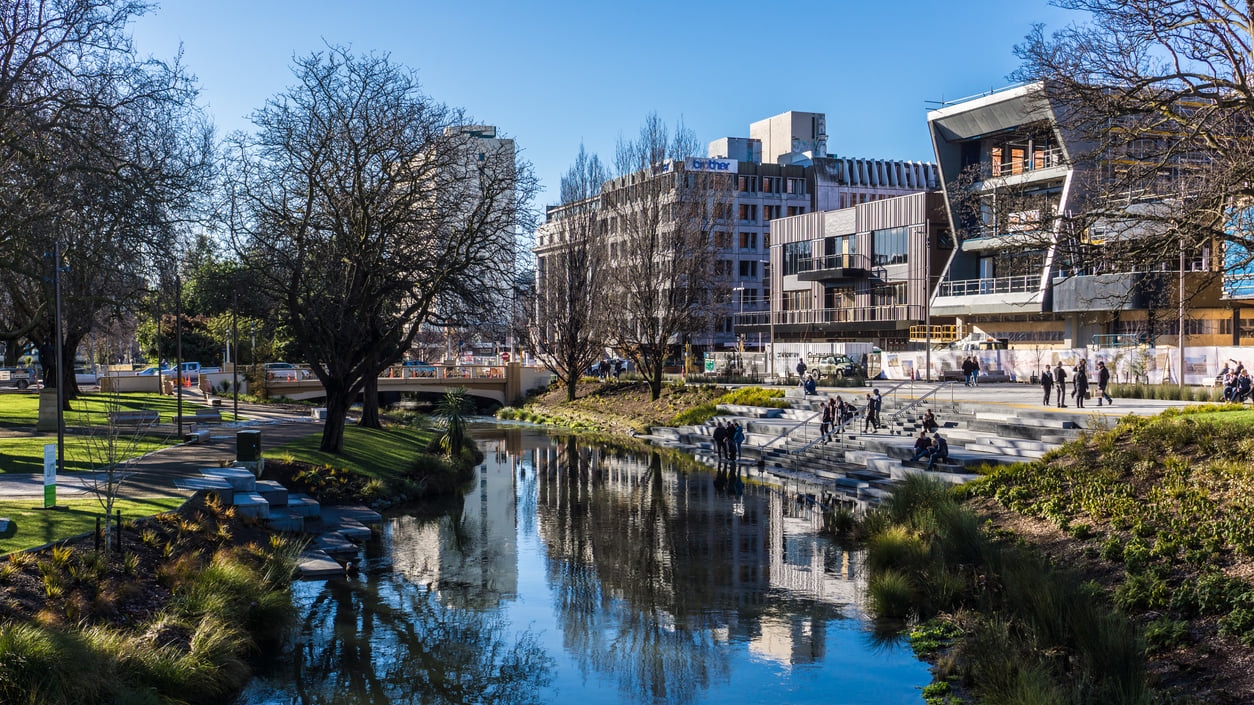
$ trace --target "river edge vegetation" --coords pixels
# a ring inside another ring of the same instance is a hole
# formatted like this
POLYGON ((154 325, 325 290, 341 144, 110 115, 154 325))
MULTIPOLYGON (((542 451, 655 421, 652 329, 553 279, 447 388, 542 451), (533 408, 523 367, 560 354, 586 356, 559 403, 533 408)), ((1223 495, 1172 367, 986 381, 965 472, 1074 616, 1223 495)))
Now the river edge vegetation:
MULTIPOLYGON (((882 509, 861 517, 839 510, 826 517, 829 530, 841 539, 861 541, 868 551, 868 601, 887 633, 907 632, 919 656, 933 663, 936 681, 923 692, 928 705, 963 703, 1041 703, 1234 704, 1254 701, 1254 520, 1254 413, 1234 406, 1205 405, 1148 417, 1127 417, 1112 428, 1096 430, 1037 461, 988 470, 983 478, 957 489, 921 478, 908 481, 882 509)), ((711 410, 727 390, 698 387, 664 395, 665 407, 649 407, 630 383, 587 382, 574 404, 548 393, 506 416, 582 430, 622 433, 706 420, 705 413, 679 408, 685 402, 711 410)))
POLYGON ((1037 461, 994 469, 970 484, 952 489, 925 476, 911 478, 879 509, 859 518, 844 510, 830 513, 827 524, 835 535, 864 542, 867 550, 868 602, 888 630, 911 625, 916 652, 934 664, 935 683, 926 695, 929 703, 1248 703, 1254 695, 1254 520, 1253 414, 1240 408, 1209 405, 1167 412, 1155 417, 1126 417, 1111 429, 1096 430, 1037 461))
MULTIPOLYGON (((48 515, 75 515, 74 520, 49 524, 44 538, 68 537, 31 551, 19 546, 0 565, 0 702, 67 704, 212 703, 236 693, 251 675, 250 658, 282 635, 293 616, 289 586, 304 539, 275 534, 258 521, 241 517, 202 494, 173 509, 123 523, 118 547, 102 547, 93 532, 82 532, 82 523, 91 521, 90 512, 43 512, 48 515)), ((309 490, 327 503, 362 502, 377 492, 386 504, 462 490, 482 456, 464 437, 465 399, 450 395, 437 414, 437 423, 414 427, 415 419, 398 419, 386 429, 349 428, 344 454, 328 458, 317 449, 316 439, 305 439, 266 454, 280 456, 266 466, 267 478, 285 475, 290 488, 309 490)), ((164 501, 126 505, 138 513, 145 507, 169 508, 164 501)), ((22 503, 0 503, 15 509, 22 503)))

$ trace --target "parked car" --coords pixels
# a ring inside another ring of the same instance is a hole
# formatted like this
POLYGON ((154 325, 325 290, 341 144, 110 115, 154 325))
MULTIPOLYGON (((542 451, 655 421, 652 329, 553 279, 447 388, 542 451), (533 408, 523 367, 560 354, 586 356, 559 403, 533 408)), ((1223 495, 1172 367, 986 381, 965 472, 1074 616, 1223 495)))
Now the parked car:
POLYGON ((267 380, 280 380, 293 381, 308 377, 307 372, 300 370, 296 365, 286 362, 269 362, 262 365, 264 375, 267 380))
POLYGON ((811 367, 817 370, 818 374, 822 376, 849 377, 858 376, 861 372, 861 366, 848 356, 842 354, 822 355, 811 367))
POLYGON ((20 390, 24 390, 31 386, 37 386, 37 379, 34 372, 30 368, 18 367, 2 367, 0 370, 0 387, 14 387, 20 390))
POLYGON ((169 366, 159 368, 155 366, 151 366, 135 373, 138 376, 154 376, 160 374, 169 374, 173 371, 169 366))

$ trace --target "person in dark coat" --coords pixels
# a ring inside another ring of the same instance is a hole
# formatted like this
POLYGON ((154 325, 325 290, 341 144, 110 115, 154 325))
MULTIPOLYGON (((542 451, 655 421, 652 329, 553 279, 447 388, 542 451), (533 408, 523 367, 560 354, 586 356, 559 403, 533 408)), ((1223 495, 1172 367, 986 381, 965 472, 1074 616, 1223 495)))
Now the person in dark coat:
POLYGON ((1065 400, 1067 375, 1060 361, 1054 369, 1053 373, 1054 377, 1054 385, 1057 391, 1057 406, 1061 408, 1066 408, 1065 400))
POLYGON ((717 454, 718 460, 723 460, 726 456, 726 444, 727 430, 721 420, 719 420, 713 432, 713 439, 717 454))
POLYGON ((1085 360, 1081 360, 1075 367, 1073 382, 1074 388, 1074 394, 1077 408, 1083 408, 1085 398, 1088 392, 1087 364, 1085 360))
POLYGON ((1052 371, 1047 368, 1045 372, 1041 376, 1040 380, 1043 391, 1043 405, 1048 406, 1051 404, 1051 394, 1054 381, 1052 371))
POLYGON ((1103 360, 1097 362, 1098 374, 1097 380, 1099 393, 1098 406, 1102 406, 1103 400, 1109 405, 1113 405, 1113 401, 1107 391, 1111 375, 1103 360))

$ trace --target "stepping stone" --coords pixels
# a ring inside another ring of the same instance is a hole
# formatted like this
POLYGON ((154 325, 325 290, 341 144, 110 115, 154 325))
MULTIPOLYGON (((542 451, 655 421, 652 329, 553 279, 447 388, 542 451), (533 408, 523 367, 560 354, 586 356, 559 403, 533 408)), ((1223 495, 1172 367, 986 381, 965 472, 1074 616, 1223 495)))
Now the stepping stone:
POLYGON ((230 506, 234 504, 235 488, 227 481, 221 478, 202 477, 198 478, 178 478, 174 480, 174 484, 177 488, 194 492, 205 491, 215 494, 223 504, 230 506))
POLYGON ((352 557, 358 554, 358 546, 350 541, 338 532, 331 532, 318 535, 309 546, 324 551, 332 557, 352 557))
POLYGON ((296 570, 302 579, 311 579, 340 576, 345 575, 345 568, 324 551, 315 549, 309 549, 303 551, 297 561, 296 570))
POLYGON ((323 517, 346 517, 368 525, 381 523, 382 519, 382 515, 378 512, 363 506, 351 505, 326 507, 323 512, 323 517))
POLYGON ((305 527, 305 517, 291 512, 289 508, 285 507, 271 507, 268 522, 269 527, 274 531, 289 532, 303 532, 305 527))
POLYGON ((287 507, 294 513, 306 517, 317 517, 320 513, 320 503, 307 495, 299 493, 288 495, 287 507))

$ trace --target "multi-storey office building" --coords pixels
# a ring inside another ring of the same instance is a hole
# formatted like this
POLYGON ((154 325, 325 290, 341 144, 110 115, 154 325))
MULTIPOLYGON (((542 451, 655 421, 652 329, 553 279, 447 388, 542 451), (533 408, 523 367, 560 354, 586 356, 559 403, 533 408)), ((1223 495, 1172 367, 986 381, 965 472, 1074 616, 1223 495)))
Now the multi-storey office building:
MULTIPOLYGON (((787 112, 752 124, 750 138, 726 137, 709 143, 708 157, 687 159, 650 174, 636 174, 609 181, 602 193, 620 191, 639 179, 668 178, 678 193, 685 181, 674 178, 677 173, 714 171, 732 178, 725 212, 708 227, 718 254, 713 266, 721 282, 722 300, 712 302, 722 313, 707 331, 695 331, 690 340, 698 351, 733 348, 743 332, 734 326, 736 315, 765 314, 771 305, 770 254, 772 250, 771 221, 881 200, 938 188, 938 173, 933 163, 832 157, 826 154, 825 116, 820 113, 787 112)), ((544 287, 546 260, 562 248, 562 219, 573 213, 602 208, 600 198, 547 208, 545 223, 538 228, 535 251, 537 259, 537 287, 544 287)), ((621 255, 614 250, 622 224, 608 217, 602 225, 610 262, 621 255)), ((749 349, 759 347, 759 336, 745 336, 739 340, 749 349)))
MULTIPOLYGON (((1127 340, 1175 342, 1182 323, 1187 345, 1224 345, 1231 339, 1232 315, 1220 307, 1214 255, 1208 248, 1165 254, 1161 263, 1133 265, 1104 256, 1105 246, 1119 238, 1139 237, 1136 222, 1096 222, 1079 229, 1071 226, 1070 213, 1082 211, 1107 169, 1118 169, 1118 160, 1104 154, 1094 159, 1091 146, 1061 124, 1059 106, 1052 104, 1041 83, 1033 83, 950 104, 929 113, 928 122, 944 187, 948 218, 958 240, 931 306, 933 316, 953 316, 964 328, 1007 340, 1013 345, 1073 347, 1116 344, 1127 340), (1180 294, 1185 291, 1190 310, 1181 316, 1180 294)), ((1162 207, 1163 199, 1139 193, 1144 208, 1162 207)))
POLYGON ((742 317, 744 332, 766 333, 776 342, 871 341, 885 349, 902 349, 908 341, 911 328, 929 324, 929 298, 954 248, 940 192, 921 192, 835 210, 822 211, 776 220, 771 223, 771 288, 780 293, 769 314, 742 317))

